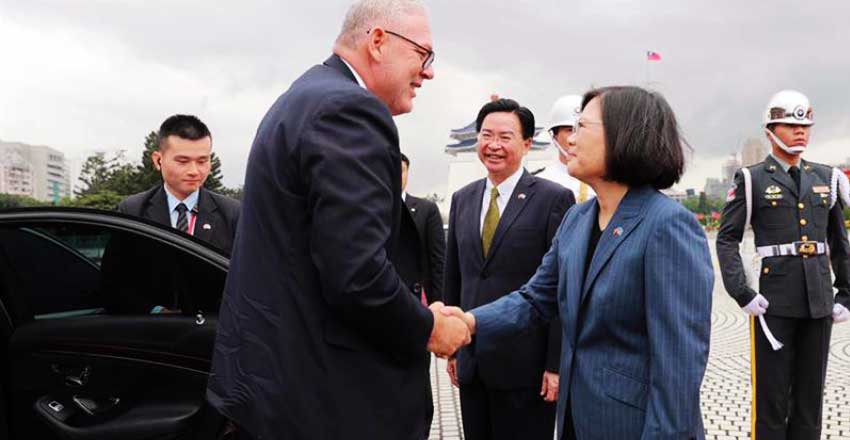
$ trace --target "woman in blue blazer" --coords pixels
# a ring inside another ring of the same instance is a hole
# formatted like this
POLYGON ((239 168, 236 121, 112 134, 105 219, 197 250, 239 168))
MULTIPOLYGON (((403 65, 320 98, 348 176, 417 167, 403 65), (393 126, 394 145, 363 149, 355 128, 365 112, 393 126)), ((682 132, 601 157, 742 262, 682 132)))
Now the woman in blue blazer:
MULTIPOLYGON (((475 333, 474 351, 484 353, 560 315, 563 324, 558 411, 558 434, 560 439, 704 439, 699 394, 709 352, 710 318, 714 276, 706 236, 691 212, 658 191, 678 182, 684 167, 684 151, 674 114, 662 95, 635 87, 609 87, 590 91, 584 96, 580 117, 567 149, 569 173, 590 185, 598 196, 569 210, 536 274, 519 291, 462 315, 475 333)), ((445 308, 445 314, 460 314, 459 309, 445 308)))

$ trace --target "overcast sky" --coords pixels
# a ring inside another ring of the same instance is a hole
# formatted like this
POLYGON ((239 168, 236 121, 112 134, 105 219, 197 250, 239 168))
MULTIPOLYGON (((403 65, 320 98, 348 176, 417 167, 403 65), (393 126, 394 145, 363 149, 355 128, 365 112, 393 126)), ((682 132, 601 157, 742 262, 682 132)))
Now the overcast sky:
MULTIPOLYGON (((720 162, 747 138, 760 135, 760 116, 771 94, 786 87, 806 92, 814 106, 816 123, 807 159, 838 163, 850 156, 850 2, 843 0, 815 2, 667 1, 429 0, 436 55, 436 78, 418 91, 414 112, 397 118, 403 149, 412 159, 410 193, 446 192, 449 157, 444 152, 450 130, 470 123, 491 93, 513 98, 531 109, 541 125, 546 122, 552 101, 564 93, 582 93, 592 86, 648 83, 667 97, 679 118, 685 136, 695 151, 680 188, 702 188, 706 177, 720 175, 720 162), (646 50, 660 52, 663 61, 646 64, 646 50)), ((246 158, 258 123, 272 102, 304 71, 327 57, 350 1, 333 0, 296 1, 273 0, 0 0, 0 140, 53 146, 78 162, 92 152, 127 149, 130 157, 138 158, 144 137, 172 113, 195 113, 211 127, 215 150, 222 158, 226 185, 237 186, 243 182, 246 158)))

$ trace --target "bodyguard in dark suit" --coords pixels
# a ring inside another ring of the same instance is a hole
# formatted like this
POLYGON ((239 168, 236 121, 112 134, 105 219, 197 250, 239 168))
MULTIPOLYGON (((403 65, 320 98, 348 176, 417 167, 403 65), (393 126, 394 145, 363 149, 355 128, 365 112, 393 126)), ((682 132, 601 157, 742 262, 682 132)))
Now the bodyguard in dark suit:
MULTIPOLYGON (((518 288, 531 277, 550 245, 553 236, 565 212, 575 201, 571 191, 553 182, 535 177, 522 168, 521 161, 530 148, 534 127, 534 114, 511 99, 501 99, 486 104, 479 113, 476 122, 479 158, 488 170, 488 177, 472 183, 457 191, 452 197, 447 251, 445 292, 446 304, 469 309, 492 302, 518 288)), ((459 386, 465 438, 472 440, 503 439, 551 439, 554 427, 560 352, 560 322, 556 319, 549 327, 537 329, 513 340, 506 341, 489 354, 479 356, 466 347, 449 364, 449 374, 459 386)))
MULTIPOLYGON (((189 115, 175 115, 168 118, 161 124, 158 134, 158 149, 151 156, 154 167, 162 173, 163 183, 143 192, 131 196, 119 203, 118 212, 151 220, 176 229, 205 241, 225 253, 230 253, 239 217, 239 202, 202 188, 210 172, 212 140, 207 126, 196 117, 189 115)), ((103 256, 101 289, 110 313, 139 314, 184 311, 188 313, 200 310, 210 311, 217 309, 220 295, 208 286, 220 286, 221 280, 207 279, 208 274, 200 267, 169 247, 126 233, 114 233, 103 256), (214 292, 207 297, 188 294, 191 292, 214 292)))
POLYGON ((415 224, 418 235, 418 243, 420 251, 420 260, 422 280, 422 286, 428 304, 443 300, 443 280, 445 253, 445 236, 441 214, 437 205, 429 200, 412 196, 406 192, 407 182, 410 164, 409 158, 402 153, 401 157, 402 163, 402 198, 415 224))
POLYGON ((802 160, 800 155, 806 150, 813 120, 811 107, 807 98, 797 91, 782 91, 773 96, 764 114, 764 129, 772 145, 772 153, 762 162, 736 172, 734 184, 727 196, 717 240, 717 253, 726 290, 750 316, 751 346, 751 371, 754 388, 752 419, 755 439, 819 439, 821 435, 823 396, 832 325, 850 318, 850 250, 842 212, 843 206, 837 194, 835 171, 832 167, 802 160), (751 277, 759 276, 757 291, 748 283, 744 265, 753 264, 740 258, 739 246, 748 222, 752 225, 757 253, 763 259, 751 277), (745 177, 750 176, 750 219, 748 215, 745 177), (783 345, 774 349, 768 335, 783 345), (834 286, 830 272, 830 262, 835 276, 834 286))
POLYGON ((221 309, 207 396, 212 405, 238 427, 242 435, 262 439, 321 439, 420 440, 426 438, 430 401, 419 397, 427 377, 422 368, 426 349, 448 356, 469 340, 468 329, 460 319, 435 313, 442 304, 426 308, 400 277, 393 263, 398 243, 402 209, 398 134, 391 116, 410 112, 416 88, 433 77, 431 32, 424 6, 406 1, 381 11, 373 1, 353 4, 329 59, 307 71, 274 103, 259 126, 248 161, 242 213, 221 309))
MULTIPOLYGON (((200 187, 197 191, 197 202, 192 209, 187 209, 186 232, 209 243, 227 254, 231 251, 238 222, 240 205, 239 201, 205 189, 200 187), (190 231, 189 226, 193 226, 190 231)), ((159 185, 144 192, 130 196, 119 204, 118 211, 127 214, 149 219, 159 223, 176 227, 178 223, 173 224, 169 214, 178 209, 169 209, 168 195, 164 186, 159 185)))
POLYGON ((706 236, 690 211, 658 191, 675 183, 683 173, 684 155, 673 112, 662 96, 634 87, 611 87, 589 91, 582 100, 582 113, 567 146, 569 174, 592 186, 597 197, 570 209, 534 276, 519 290, 463 315, 475 334, 474 353, 482 358, 500 352, 504 344, 546 326, 559 315, 563 324, 558 411, 559 439, 625 440, 630 439, 701 439, 705 436, 700 411, 700 387, 708 358, 713 272, 706 236))

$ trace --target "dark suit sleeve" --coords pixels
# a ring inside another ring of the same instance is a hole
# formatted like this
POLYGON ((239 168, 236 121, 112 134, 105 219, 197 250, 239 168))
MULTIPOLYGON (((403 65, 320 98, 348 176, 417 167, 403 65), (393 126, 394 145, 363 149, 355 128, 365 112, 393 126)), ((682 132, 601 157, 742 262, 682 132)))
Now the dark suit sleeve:
POLYGON ((335 96, 313 120, 312 124, 302 135, 302 169, 308 182, 308 203, 312 210, 311 241, 311 256, 318 271, 323 298, 339 320, 379 349, 391 355, 421 358, 432 330, 433 316, 405 286, 388 257, 387 250, 391 245, 393 209, 400 209, 401 200, 395 187, 400 176, 398 155, 391 155, 397 148, 397 135, 387 108, 376 99, 348 96, 335 96))
POLYGON ((657 219, 652 226, 655 230, 649 240, 645 252, 644 274, 645 315, 650 352, 649 385, 644 430, 640 439, 670 439, 691 438, 701 416, 697 402, 708 358, 714 273, 707 241, 704 232, 691 213, 685 210, 678 210, 674 213, 657 219))
POLYGON ((830 257, 835 278, 834 286, 837 290, 835 301, 850 309, 850 243, 848 243, 848 238, 847 231, 844 224, 844 217, 843 212, 844 206, 843 202, 839 199, 829 212, 827 237, 830 253, 830 257))
POLYGON ((456 306, 460 306, 460 298, 461 280, 459 264, 459 258, 456 231, 457 201, 456 203, 457 194, 453 194, 450 207, 448 234, 446 248, 445 269, 444 276, 443 300, 446 305, 456 306))
POLYGON ((430 274, 428 274, 431 281, 431 292, 426 292, 429 304, 443 298, 444 269, 446 248, 445 236, 441 214, 436 203, 431 202, 427 202, 430 207, 426 220, 427 238, 427 256, 429 263, 430 274))
MULTIPOLYGON (((547 247, 551 248, 552 240, 560 225, 567 210, 575 204, 575 199, 571 190, 566 189, 555 198, 550 213, 546 238, 547 247)), ((561 350, 562 332, 562 324, 559 316, 550 321, 549 328, 547 355, 545 370, 551 372, 555 373, 559 372, 561 350)))
POLYGON ((747 283, 743 263, 739 251, 740 246, 746 226, 746 203, 743 173, 739 170, 735 173, 734 182, 735 190, 734 195, 728 196, 723 210, 720 227, 717 237, 716 244, 717 254, 724 285, 730 296, 742 307, 746 306, 757 294, 747 283))

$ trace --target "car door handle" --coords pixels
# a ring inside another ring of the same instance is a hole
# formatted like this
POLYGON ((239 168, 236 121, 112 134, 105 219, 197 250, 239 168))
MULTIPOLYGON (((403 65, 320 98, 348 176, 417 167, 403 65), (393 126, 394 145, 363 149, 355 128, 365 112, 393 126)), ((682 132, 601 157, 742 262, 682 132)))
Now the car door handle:
POLYGON ((53 372, 64 376, 64 383, 67 387, 74 388, 82 387, 86 385, 91 375, 91 366, 85 366, 79 369, 66 367, 56 364, 52 364, 51 368, 53 372))

